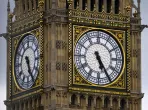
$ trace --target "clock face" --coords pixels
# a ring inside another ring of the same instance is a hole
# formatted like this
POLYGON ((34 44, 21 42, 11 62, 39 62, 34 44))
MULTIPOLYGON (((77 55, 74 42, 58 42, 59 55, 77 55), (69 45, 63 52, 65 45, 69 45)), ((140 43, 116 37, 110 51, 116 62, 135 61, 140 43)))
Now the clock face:
POLYGON ((35 81, 37 77, 39 70, 39 48, 38 41, 35 36, 31 35, 28 35, 24 37, 19 44, 16 51, 14 66, 16 80, 19 86, 24 89, 28 89, 31 88, 35 81))
POLYGON ((84 79, 91 83, 99 85, 106 85, 111 83, 116 80, 119 76, 120 75, 123 68, 124 62, 124 57, 122 49, 119 43, 112 35, 107 33, 103 31, 89 31, 81 36, 78 40, 75 46, 74 53, 74 57, 75 67, 76 67, 78 71, 84 79))

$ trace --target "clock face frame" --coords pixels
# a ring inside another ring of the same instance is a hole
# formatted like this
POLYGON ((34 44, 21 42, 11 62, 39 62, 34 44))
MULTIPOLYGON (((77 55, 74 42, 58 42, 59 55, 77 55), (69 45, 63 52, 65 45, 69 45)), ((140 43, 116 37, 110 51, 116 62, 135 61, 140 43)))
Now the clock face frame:
POLYGON ((30 34, 26 35, 20 40, 20 41, 17 47, 15 55, 14 64, 14 68, 15 78, 17 83, 21 89, 28 89, 32 87, 36 80, 39 72, 39 64, 40 66, 39 56, 40 54, 38 41, 34 35, 30 34))
POLYGON ((125 58, 125 57, 122 45, 120 43, 111 33, 101 30, 90 30, 81 35, 77 40, 74 47, 74 65, 77 70, 82 77, 83 79, 92 84, 103 86, 110 84, 116 81, 117 78, 121 75, 124 68, 125 58))

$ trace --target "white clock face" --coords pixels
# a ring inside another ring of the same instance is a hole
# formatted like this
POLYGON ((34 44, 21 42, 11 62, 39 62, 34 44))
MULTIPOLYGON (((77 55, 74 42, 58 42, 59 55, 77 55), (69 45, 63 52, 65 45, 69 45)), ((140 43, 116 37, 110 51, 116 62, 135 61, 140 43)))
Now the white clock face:
POLYGON ((14 67, 15 65, 15 76, 18 84, 21 88, 26 89, 31 88, 35 81, 37 77, 39 70, 39 49, 38 40, 32 35, 28 35, 24 37, 21 41, 18 47, 17 48, 16 53, 14 67))
POLYGON ((113 36, 105 32, 101 31, 89 31, 81 36, 78 40, 75 46, 74 53, 74 59, 75 65, 78 71, 84 79, 91 83, 99 85, 106 85, 112 83, 120 74, 123 68, 124 60, 124 56, 121 47, 117 41, 113 36))

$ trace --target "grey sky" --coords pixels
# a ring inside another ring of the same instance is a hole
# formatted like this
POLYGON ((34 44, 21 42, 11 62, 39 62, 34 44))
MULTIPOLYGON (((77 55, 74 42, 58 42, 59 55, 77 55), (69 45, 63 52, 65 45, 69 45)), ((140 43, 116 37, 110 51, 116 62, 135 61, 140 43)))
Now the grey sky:
MULTIPOLYGON (((148 64, 148 29, 145 29, 142 33, 142 92, 146 93, 143 99, 143 109, 141 110, 147 110, 148 94, 148 76, 147 72, 148 64)), ((0 38, 0 110, 5 110, 5 105, 3 104, 3 100, 5 100, 6 94, 6 42, 4 38, 0 38)), ((6 32, 7 15, 7 0, 0 0, 0 33, 2 33, 6 32)), ((148 5, 148 0, 141 0, 142 4, 141 2, 142 21, 142 24, 148 24, 148 8, 147 3, 148 5)), ((14 6, 13 1, 15 0, 10 0, 11 4, 11 8, 15 7, 14 6)))

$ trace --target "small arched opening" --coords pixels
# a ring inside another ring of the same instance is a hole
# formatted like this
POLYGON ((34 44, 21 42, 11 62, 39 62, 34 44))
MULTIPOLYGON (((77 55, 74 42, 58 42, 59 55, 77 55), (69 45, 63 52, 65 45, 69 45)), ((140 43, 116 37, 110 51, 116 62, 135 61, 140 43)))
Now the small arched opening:
POLYGON ((119 14, 119 7, 120 3, 119 0, 115 0, 115 14, 119 14))
POLYGON ((103 0, 99 0, 98 11, 101 12, 103 11, 103 0))
POLYGON ((71 105, 76 105, 76 95, 74 93, 71 97, 71 105))

